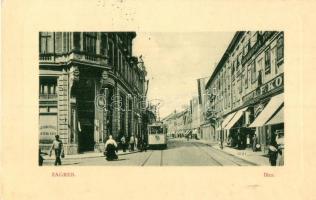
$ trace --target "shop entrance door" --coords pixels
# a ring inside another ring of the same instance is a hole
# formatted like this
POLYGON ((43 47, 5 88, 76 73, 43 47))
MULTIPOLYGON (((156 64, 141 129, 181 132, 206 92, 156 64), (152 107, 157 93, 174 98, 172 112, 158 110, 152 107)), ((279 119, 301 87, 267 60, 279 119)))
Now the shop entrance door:
POLYGON ((81 79, 79 82, 79 90, 77 95, 78 117, 79 122, 80 126, 79 129, 78 138, 79 152, 89 151, 93 151, 94 149, 94 126, 95 110, 94 102, 95 90, 94 81, 90 79, 81 79))

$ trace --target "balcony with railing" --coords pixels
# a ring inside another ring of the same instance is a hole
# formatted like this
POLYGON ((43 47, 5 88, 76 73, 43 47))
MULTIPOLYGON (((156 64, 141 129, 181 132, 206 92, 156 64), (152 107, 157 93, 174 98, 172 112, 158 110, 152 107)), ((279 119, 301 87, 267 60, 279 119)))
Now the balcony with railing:
POLYGON ((74 50, 66 53, 52 54, 54 53, 42 53, 39 55, 39 59, 40 63, 46 64, 47 63, 66 63, 70 61, 80 62, 84 62, 84 63, 97 65, 102 66, 108 66, 108 60, 107 56, 98 54, 86 53, 88 52, 74 50))
POLYGON ((39 53, 39 58, 40 62, 54 62, 54 58, 55 60, 54 55, 55 54, 49 53, 41 53, 40 55, 39 53))

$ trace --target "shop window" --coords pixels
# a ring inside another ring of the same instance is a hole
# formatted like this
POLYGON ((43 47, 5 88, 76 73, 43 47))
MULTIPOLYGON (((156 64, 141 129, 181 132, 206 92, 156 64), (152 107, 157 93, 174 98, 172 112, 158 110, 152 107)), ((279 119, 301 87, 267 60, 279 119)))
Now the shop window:
POLYGON ((277 41, 277 64, 280 65, 283 63, 284 55, 284 39, 283 35, 279 37, 277 41))
POLYGON ((268 48, 265 52, 265 74, 270 74, 271 72, 271 50, 269 49, 268 48))
POLYGON ((44 54, 47 53, 53 53, 53 49, 52 34, 48 32, 41 32, 39 33, 40 39, 39 43, 40 45, 40 53, 44 54))

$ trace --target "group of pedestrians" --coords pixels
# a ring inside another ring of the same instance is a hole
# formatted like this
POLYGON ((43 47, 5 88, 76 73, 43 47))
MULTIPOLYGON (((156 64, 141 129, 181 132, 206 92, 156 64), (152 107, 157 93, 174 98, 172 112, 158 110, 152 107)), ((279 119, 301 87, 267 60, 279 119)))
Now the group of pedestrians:
MULTIPOLYGON (((128 141, 124 135, 120 138, 120 140, 119 144, 115 141, 111 134, 109 136, 105 144, 105 150, 104 154, 107 160, 113 160, 118 159, 117 153, 120 146, 120 149, 121 147, 124 153, 128 148, 131 153, 137 149, 141 151, 147 151, 147 142, 144 140, 140 140, 133 135, 129 136, 128 141)), ((64 151, 63 144, 59 137, 59 135, 56 135, 54 140, 49 151, 49 156, 51 157, 53 151, 55 156, 55 160, 54 164, 55 166, 59 165, 63 165, 61 159, 64 158, 64 151)), ((47 153, 43 152, 39 148, 39 166, 42 166, 44 161, 44 155, 48 155, 47 153)))
POLYGON ((127 152, 126 151, 128 148, 130 152, 135 150, 135 145, 136 147, 138 143, 138 139, 136 138, 132 135, 130 137, 128 141, 127 140, 125 136, 123 135, 120 140, 120 144, 123 151, 123 152, 127 152))
POLYGON ((128 148, 130 153, 136 150, 137 149, 141 151, 147 151, 147 142, 144 140, 140 140, 133 135, 131 135, 127 141, 126 137, 123 135, 122 135, 119 141, 119 145, 113 138, 111 134, 105 145, 105 155, 107 160, 113 160, 118 159, 117 153, 120 146, 122 149, 125 153, 128 148))

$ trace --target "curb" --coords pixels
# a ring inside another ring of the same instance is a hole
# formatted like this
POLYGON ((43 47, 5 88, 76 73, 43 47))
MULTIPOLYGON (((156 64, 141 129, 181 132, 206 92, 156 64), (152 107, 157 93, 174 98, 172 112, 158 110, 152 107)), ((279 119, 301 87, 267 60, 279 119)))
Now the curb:
MULTIPOLYGON (((95 158, 106 157, 102 154, 104 153, 100 153, 100 155, 86 156, 71 157, 67 157, 67 156, 66 154, 64 159, 63 157, 62 160, 66 160, 79 159, 84 159, 95 158)), ((132 154, 140 152, 139 150, 131 152, 126 152, 118 153, 117 155, 119 156, 132 154)), ((56 157, 52 156, 47 158, 44 157, 44 160, 55 160, 55 158, 56 157)))

